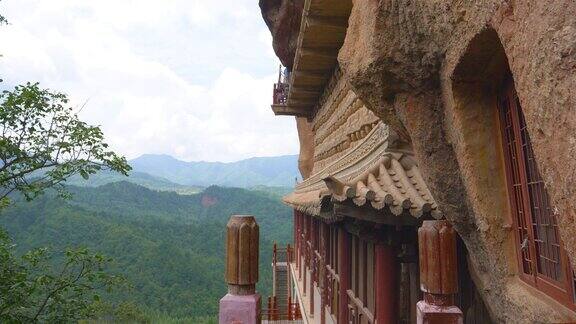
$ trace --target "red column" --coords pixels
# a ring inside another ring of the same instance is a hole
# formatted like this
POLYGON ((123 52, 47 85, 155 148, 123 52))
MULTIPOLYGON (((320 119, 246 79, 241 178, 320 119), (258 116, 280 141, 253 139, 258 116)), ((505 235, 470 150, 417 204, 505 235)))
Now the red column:
POLYGON ((319 276, 319 286, 321 282, 322 288, 320 296, 320 323, 325 324, 326 320, 325 318, 326 298, 327 291, 326 282, 326 272, 327 254, 328 228, 326 224, 320 221, 320 227, 319 250, 322 257, 322 262, 320 265, 320 273, 323 276, 319 276))
POLYGON ((397 323, 398 302, 397 269, 398 265, 396 255, 396 248, 386 245, 382 243, 378 243, 375 247, 375 269, 376 313, 375 315, 377 323, 397 323))
POLYGON ((298 211, 294 210, 293 211, 293 242, 294 248, 297 248, 297 242, 298 224, 298 211))
POLYGON ((348 297, 347 290, 350 289, 350 238, 348 233, 343 228, 339 228, 338 240, 339 240, 338 248, 339 252, 339 259, 338 272, 340 280, 339 291, 339 306, 338 323, 348 323, 348 297))
POLYGON ((420 276, 421 288, 424 294, 424 300, 417 303, 417 324, 458 324, 463 323, 463 315, 461 311, 454 303, 454 295, 458 292, 456 242, 456 233, 448 221, 441 220, 424 221, 422 227, 418 230, 419 246, 420 276))
POLYGON ((299 243, 300 223, 300 216, 298 211, 294 209, 294 260, 295 264, 296 262, 296 267, 299 268, 300 266, 300 250, 299 252, 300 247, 299 243))
POLYGON ((310 236, 309 234, 311 244, 310 253, 310 267, 311 271, 310 290, 310 314, 313 315, 314 313, 314 283, 316 279, 316 272, 315 261, 316 257, 314 252, 316 248, 315 244, 317 235, 317 222, 310 217, 311 221, 310 225, 310 236))
POLYGON ((303 275, 303 285, 304 295, 307 295, 307 287, 308 283, 307 278, 307 268, 309 268, 309 257, 307 241, 309 240, 309 235, 310 231, 309 222, 310 216, 303 213, 303 229, 302 246, 302 250, 304 254, 303 275))

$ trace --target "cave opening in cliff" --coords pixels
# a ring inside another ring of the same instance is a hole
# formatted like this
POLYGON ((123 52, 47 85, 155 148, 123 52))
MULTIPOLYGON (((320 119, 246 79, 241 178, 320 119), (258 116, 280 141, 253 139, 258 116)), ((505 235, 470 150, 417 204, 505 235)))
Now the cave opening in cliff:
POLYGON ((476 202, 479 211, 476 216, 484 212, 502 215, 500 221, 506 225, 506 230, 494 229, 487 235, 495 235, 499 231, 504 240, 504 249, 508 251, 510 268, 524 281, 569 307, 574 308, 573 291, 573 274, 558 232, 558 224, 537 166, 521 104, 521 99, 515 88, 514 79, 504 48, 496 31, 492 29, 485 29, 469 43, 452 76, 452 92, 455 105, 455 113, 463 146, 470 150, 460 158, 476 168, 472 176, 481 177, 491 174, 492 180, 468 179, 477 198, 495 202, 483 209, 482 203, 476 202))

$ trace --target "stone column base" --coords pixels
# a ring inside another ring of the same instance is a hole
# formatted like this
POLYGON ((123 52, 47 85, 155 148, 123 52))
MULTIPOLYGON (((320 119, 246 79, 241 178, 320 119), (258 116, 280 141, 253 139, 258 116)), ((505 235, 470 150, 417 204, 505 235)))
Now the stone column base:
POLYGON ((424 301, 419 301, 417 304, 417 324, 463 324, 463 315, 461 310, 456 306, 437 306, 429 304, 424 301))
POLYGON ((259 323, 259 315, 261 307, 261 298, 259 294, 248 295, 242 296, 227 294, 220 300, 219 309, 219 324, 254 324, 259 323))

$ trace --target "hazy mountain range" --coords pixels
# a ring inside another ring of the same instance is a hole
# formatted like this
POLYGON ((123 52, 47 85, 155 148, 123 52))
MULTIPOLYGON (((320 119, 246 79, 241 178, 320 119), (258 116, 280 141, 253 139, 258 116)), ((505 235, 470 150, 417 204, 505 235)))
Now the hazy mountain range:
MULTIPOLYGON (((69 180, 67 184, 93 187, 121 181, 128 181, 152 189, 163 191, 174 191, 185 194, 195 193, 206 187, 213 185, 244 188, 265 187, 290 188, 294 186, 295 179, 300 177, 297 167, 298 155, 292 155, 273 157, 257 157, 230 163, 216 162, 185 162, 168 155, 159 155, 147 154, 129 161, 133 169, 128 178, 122 175, 110 172, 102 172, 91 176, 87 182, 78 176, 69 180)), ((282 193, 286 189, 279 189, 282 193)))
POLYGON ((215 162, 185 162, 168 155, 158 155, 146 154, 130 161, 130 164, 136 172, 142 172, 169 180, 175 183, 184 185, 203 186, 215 185, 246 188, 260 185, 292 187, 299 176, 297 165, 298 155, 292 155, 273 157, 256 157, 231 163, 215 162))

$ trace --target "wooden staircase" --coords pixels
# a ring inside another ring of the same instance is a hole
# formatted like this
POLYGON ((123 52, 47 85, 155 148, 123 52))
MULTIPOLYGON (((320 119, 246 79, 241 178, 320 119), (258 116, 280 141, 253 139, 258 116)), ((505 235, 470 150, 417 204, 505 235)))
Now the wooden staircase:
POLYGON ((275 284, 276 290, 274 293, 274 297, 276 297, 278 303, 279 311, 282 313, 286 313, 288 309, 289 290, 288 265, 285 261, 277 264, 275 269, 275 284))
POLYGON ((262 310, 261 317, 262 323, 302 323, 302 318, 298 303, 294 302, 292 294, 292 287, 290 269, 290 264, 292 257, 293 250, 288 244, 286 248, 279 248, 274 244, 272 265, 273 269, 273 289, 272 296, 268 297, 267 307, 262 310))

